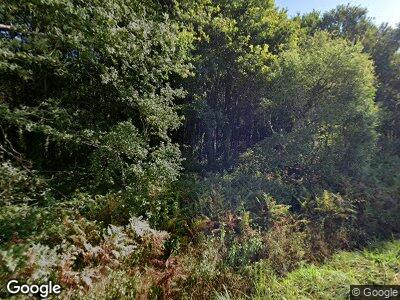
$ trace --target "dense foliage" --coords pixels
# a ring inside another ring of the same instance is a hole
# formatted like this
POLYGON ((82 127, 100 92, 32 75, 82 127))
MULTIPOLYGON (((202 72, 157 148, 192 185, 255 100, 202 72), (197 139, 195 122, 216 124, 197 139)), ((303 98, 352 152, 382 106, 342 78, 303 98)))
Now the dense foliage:
POLYGON ((181 120, 173 104, 174 99, 184 95, 181 89, 172 87, 172 77, 186 77, 190 70, 187 60, 187 53, 190 37, 182 27, 158 13, 157 4, 145 6, 138 1, 118 1, 110 3, 98 1, 17 1, 2 5, 2 22, 13 25, 6 31, 1 32, 1 113, 4 155, 9 159, 16 158, 25 168, 28 159, 39 173, 54 173, 53 181, 64 181, 69 183, 60 188, 60 192, 68 192, 76 188, 74 184, 79 182, 79 187, 102 192, 122 189, 129 190, 133 193, 146 194, 149 189, 156 189, 176 178, 179 167, 179 149, 171 142, 169 131, 177 128, 181 120))
POLYGON ((376 144, 377 108, 374 102, 374 86, 373 67, 367 56, 362 54, 358 47, 349 46, 345 40, 331 39, 326 34, 320 33, 305 41, 301 46, 282 53, 273 72, 267 96, 263 103, 265 116, 272 132, 271 136, 263 141, 256 151, 258 158, 257 164, 262 170, 277 173, 283 170, 304 178, 303 185, 312 180, 314 185, 320 185, 327 181, 333 182, 342 175, 357 176, 369 165, 376 144), (264 155, 270 153, 275 155, 264 155))
MULTIPOLYGON (((267 86, 267 78, 272 64, 277 58, 278 53, 296 42, 298 25, 288 20, 286 13, 275 8, 273 1, 246 1, 216 1, 211 8, 205 4, 205 8, 208 14, 200 19, 185 15, 181 18, 188 18, 193 25, 204 37, 196 44, 196 48, 193 54, 196 58, 195 63, 196 76, 186 83, 189 94, 187 98, 187 118, 183 132, 183 141, 191 147, 187 154, 200 164, 200 168, 213 171, 226 169, 232 166, 234 160, 245 150, 261 140, 268 135, 268 129, 258 117, 258 110, 267 86)), ((199 8, 195 5, 195 11, 199 8)))
MULTIPOLYGON (((53 280, 62 285, 64 299, 208 299, 279 298, 278 290, 289 298, 346 298, 349 284, 385 283, 399 284, 400 250, 397 240, 362 252, 346 253, 379 241, 398 238, 400 231, 400 28, 374 24, 364 8, 347 5, 322 14, 318 11, 291 18, 271 0, 140 1, 136 0, 11 0, 0 3, 0 283, 2 287, 13 277, 32 284, 53 280), (308 284, 319 281, 314 288, 308 284)), ((2 288, 0 298, 10 296, 2 288)))

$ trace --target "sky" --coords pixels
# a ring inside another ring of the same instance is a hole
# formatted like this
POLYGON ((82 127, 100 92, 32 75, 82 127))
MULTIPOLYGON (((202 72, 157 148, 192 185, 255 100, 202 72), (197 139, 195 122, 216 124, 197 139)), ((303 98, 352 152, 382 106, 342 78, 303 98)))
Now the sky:
POLYGON ((278 7, 287 8, 290 16, 295 16, 298 12, 302 14, 309 12, 315 9, 323 12, 335 8, 337 5, 344 4, 358 5, 367 8, 369 12, 369 16, 373 18, 376 24, 380 24, 386 22, 393 26, 400 23, 400 0, 275 0, 278 7))

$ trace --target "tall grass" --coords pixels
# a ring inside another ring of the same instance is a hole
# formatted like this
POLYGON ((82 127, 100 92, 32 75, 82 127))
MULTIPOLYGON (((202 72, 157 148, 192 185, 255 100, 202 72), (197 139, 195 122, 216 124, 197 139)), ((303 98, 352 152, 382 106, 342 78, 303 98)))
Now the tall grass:
POLYGON ((284 278, 278 278, 270 270, 266 262, 260 262, 256 268, 255 277, 255 299, 347 299, 350 285, 355 284, 400 284, 400 241, 394 241, 380 244, 362 251, 350 252, 340 252, 335 255, 327 262, 321 266, 309 265, 301 267, 289 273, 284 278))

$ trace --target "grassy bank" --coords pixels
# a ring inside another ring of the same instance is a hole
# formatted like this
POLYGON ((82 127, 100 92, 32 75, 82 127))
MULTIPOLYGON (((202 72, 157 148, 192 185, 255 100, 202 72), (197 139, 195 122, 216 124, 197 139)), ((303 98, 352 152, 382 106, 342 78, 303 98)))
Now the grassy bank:
POLYGON ((256 287, 257 291, 254 298, 259 299, 265 299, 266 295, 271 299, 347 299, 349 286, 353 284, 400 284, 400 241, 393 241, 384 243, 361 251, 349 252, 341 252, 335 255, 327 262, 320 266, 310 265, 306 265, 293 271, 283 278, 278 278, 272 275, 267 272, 262 262, 260 264, 256 278, 256 287))

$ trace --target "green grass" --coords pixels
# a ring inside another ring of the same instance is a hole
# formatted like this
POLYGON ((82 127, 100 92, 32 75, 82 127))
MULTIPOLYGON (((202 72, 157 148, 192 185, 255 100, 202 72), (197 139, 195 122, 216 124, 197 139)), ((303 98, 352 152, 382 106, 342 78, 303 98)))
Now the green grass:
POLYGON ((257 271, 256 282, 256 294, 254 299, 347 299, 350 284, 400 284, 400 241, 394 241, 381 244, 363 251, 351 252, 341 252, 335 255, 326 263, 320 266, 310 265, 302 267, 288 274, 283 278, 278 278, 269 271, 267 266, 260 264, 257 271))

